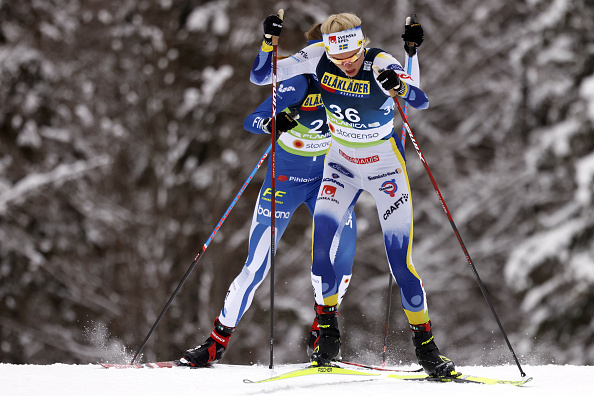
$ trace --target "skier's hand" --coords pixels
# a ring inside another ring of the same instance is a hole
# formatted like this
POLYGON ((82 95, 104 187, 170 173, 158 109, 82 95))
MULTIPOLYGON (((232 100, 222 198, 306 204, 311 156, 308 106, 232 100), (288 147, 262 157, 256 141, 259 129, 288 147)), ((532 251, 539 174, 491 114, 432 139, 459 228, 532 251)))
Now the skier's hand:
POLYGON ((267 43, 271 44, 271 40, 272 36, 279 37, 281 33, 282 29, 283 18, 283 10, 279 10, 278 14, 269 15, 263 23, 264 37, 267 43))
MULTIPOLYGON (((297 121, 287 112, 281 112, 276 115, 275 120, 276 120, 277 140, 281 133, 285 132, 294 128, 298 125, 297 121)), ((271 134, 271 117, 265 119, 262 128, 265 133, 271 134)))
POLYGON ((276 115, 276 126, 277 132, 285 132, 294 128, 298 125, 297 121, 288 113, 286 112, 282 112, 276 115))
POLYGON ((396 91, 400 89, 402 84, 398 75, 394 70, 390 69, 385 69, 376 77, 384 89, 388 91, 392 89, 396 91))
POLYGON ((411 17, 407 17, 405 25, 405 33, 401 36, 405 42, 404 47, 405 51, 411 56, 415 55, 418 47, 423 43, 424 39, 424 35, 422 27, 416 20, 416 16, 414 13, 411 17))

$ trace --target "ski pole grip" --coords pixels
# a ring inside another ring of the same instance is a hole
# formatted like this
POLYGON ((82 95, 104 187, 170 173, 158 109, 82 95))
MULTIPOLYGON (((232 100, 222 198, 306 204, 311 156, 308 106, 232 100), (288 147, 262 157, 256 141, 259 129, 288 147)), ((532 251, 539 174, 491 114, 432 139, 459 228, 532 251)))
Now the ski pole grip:
MULTIPOLYGON (((274 46, 278 46, 278 42, 279 38, 278 36, 272 36, 271 41, 272 39, 272 45, 274 46)), ((280 9, 277 14, 277 15, 281 20, 282 22, 284 19, 284 10, 282 9, 280 9)))
MULTIPOLYGON (((378 67, 380 66, 374 65, 373 64, 372 68, 374 72, 378 75, 383 71, 383 70, 378 67)), ((391 97, 394 98, 396 97, 396 93, 394 89, 391 89, 388 91, 391 97)))
MULTIPOLYGON (((417 23, 416 16, 414 12, 411 16, 406 18, 405 24, 406 26, 410 26, 417 23)), ((415 48, 415 43, 413 42, 407 42, 408 46, 409 47, 407 52, 410 57, 414 56, 416 51, 415 48)))

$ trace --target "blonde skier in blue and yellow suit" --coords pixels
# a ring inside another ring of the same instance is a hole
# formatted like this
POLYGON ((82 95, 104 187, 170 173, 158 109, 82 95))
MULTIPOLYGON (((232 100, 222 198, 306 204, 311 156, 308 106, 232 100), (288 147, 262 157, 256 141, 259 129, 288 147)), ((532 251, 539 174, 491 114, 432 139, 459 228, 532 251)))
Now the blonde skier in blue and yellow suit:
MULTIPOLYGON (((312 357, 313 364, 326 365, 338 355, 340 346, 337 312, 340 280, 332 261, 332 237, 363 190, 374 196, 383 233, 385 247, 390 269, 400 289, 403 308, 413 332, 413 342, 419 362, 429 375, 446 376, 455 372, 454 364, 439 352, 432 335, 424 287, 411 259, 413 230, 411 195, 403 148, 399 138, 394 139, 394 103, 388 92, 391 88, 413 107, 419 109, 427 108, 429 102, 424 92, 418 88, 418 61, 413 56, 417 76, 405 73, 399 62, 389 54, 379 49, 365 47, 368 42, 362 31, 360 18, 350 12, 330 16, 322 25, 323 43, 313 44, 278 62, 278 80, 282 81, 298 74, 315 73, 319 83, 332 138, 331 146, 325 160, 324 180, 332 174, 339 174, 342 187, 322 182, 314 214, 312 284, 315 292, 316 312, 321 331, 317 348, 312 357), (376 79, 374 65, 383 71, 376 79)), ((270 49, 263 45, 254 63, 250 80, 258 85, 271 83, 270 49)), ((270 15, 264 23, 265 34, 279 36, 283 24, 278 16, 270 15)))

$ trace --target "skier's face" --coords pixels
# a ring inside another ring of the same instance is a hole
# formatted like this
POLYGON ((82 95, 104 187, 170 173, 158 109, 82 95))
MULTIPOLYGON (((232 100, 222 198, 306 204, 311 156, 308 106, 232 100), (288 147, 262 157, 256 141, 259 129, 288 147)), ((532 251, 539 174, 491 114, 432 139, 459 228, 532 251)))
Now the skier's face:
POLYGON ((355 50, 344 53, 332 55, 328 55, 329 59, 335 64, 349 77, 354 77, 359 71, 363 62, 364 57, 361 56, 364 52, 363 46, 359 49, 355 50))

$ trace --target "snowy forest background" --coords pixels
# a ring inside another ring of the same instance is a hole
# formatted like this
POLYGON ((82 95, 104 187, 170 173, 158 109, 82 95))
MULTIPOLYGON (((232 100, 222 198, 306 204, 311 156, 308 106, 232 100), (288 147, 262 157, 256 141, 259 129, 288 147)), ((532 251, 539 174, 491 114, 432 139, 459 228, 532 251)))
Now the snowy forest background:
MULTIPOLYGON (((530 364, 555 363, 594 364, 594 3, 590 0, 327 1, 199 0, 0 0, 0 363, 82 363, 130 358, 270 141, 243 131, 243 120, 271 91, 249 83, 249 70, 261 41, 263 17, 284 7, 286 20, 278 51, 286 55, 304 46, 303 31, 334 12, 353 11, 361 16, 373 46, 381 47, 404 61, 401 36, 405 17, 415 11, 426 33, 420 52, 422 84, 432 103, 427 111, 410 113, 410 124, 519 359, 530 364)), ((414 200, 415 232, 414 261, 426 287, 436 340, 442 351, 460 365, 514 363, 418 157, 408 142, 407 155, 414 200)), ((244 193, 144 349, 144 360, 179 358, 184 350, 203 342, 209 334, 228 287, 245 262, 251 213, 265 172, 262 168, 244 193)), ((364 193, 357 206, 358 243, 352 284, 341 308, 344 357, 375 363, 381 358, 385 325, 388 270, 373 199, 364 193)), ((276 265, 275 363, 305 361, 305 340, 313 315, 313 297, 309 278, 311 218, 302 206, 279 244, 276 265)), ((223 363, 269 362, 269 282, 267 278, 232 339, 223 363)), ((395 286, 388 342, 389 361, 414 362, 414 350, 395 286)))

